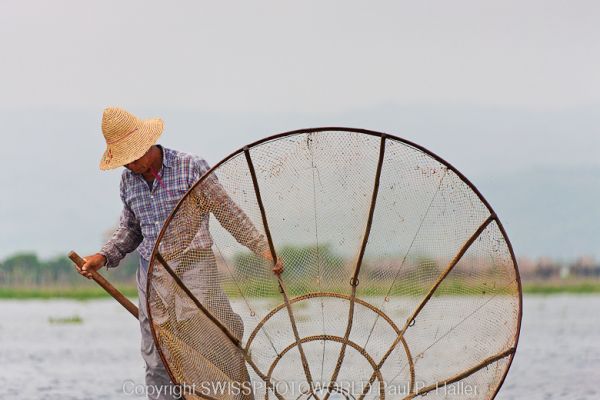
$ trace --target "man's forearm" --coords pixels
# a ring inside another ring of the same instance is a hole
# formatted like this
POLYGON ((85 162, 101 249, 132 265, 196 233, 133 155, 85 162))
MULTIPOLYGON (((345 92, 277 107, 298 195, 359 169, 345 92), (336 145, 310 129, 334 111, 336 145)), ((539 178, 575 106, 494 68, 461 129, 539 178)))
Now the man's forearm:
POLYGON ((106 264, 107 268, 115 268, 125 256, 136 249, 143 239, 137 232, 130 230, 126 227, 120 226, 115 232, 111 238, 101 249, 98 253, 106 257, 107 262, 106 264))
POLYGON ((227 193, 215 176, 210 176, 200 185, 195 190, 201 205, 200 207, 212 213, 223 227, 235 238, 237 242, 245 246, 261 257, 268 248, 268 244, 264 235, 258 231, 250 219, 246 214, 227 193))
POLYGON ((251 250, 258 255, 262 255, 268 247, 268 244, 264 235, 259 232, 247 215, 240 210, 236 210, 233 212, 226 212, 223 209, 219 210, 215 210, 214 214, 224 228, 228 230, 237 241, 251 250))

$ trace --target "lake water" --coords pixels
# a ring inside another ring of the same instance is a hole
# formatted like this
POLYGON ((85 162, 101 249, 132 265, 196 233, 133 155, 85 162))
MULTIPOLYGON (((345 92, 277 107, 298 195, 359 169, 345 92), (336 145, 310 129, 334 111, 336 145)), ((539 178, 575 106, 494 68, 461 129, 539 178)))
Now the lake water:
MULTIPOLYGON (((127 389, 144 383, 144 365, 138 349, 140 337, 137 321, 111 299, 86 302, 59 300, 0 301, 0 399, 128 399, 141 398, 123 391, 124 383, 127 389), (49 318, 66 318, 80 315, 82 323, 50 323, 49 318)), ((595 400, 600 398, 600 296, 584 295, 558 295, 548 297, 526 296, 524 302, 524 317, 520 345, 512 367, 497 399, 504 400, 538 399, 595 400)))

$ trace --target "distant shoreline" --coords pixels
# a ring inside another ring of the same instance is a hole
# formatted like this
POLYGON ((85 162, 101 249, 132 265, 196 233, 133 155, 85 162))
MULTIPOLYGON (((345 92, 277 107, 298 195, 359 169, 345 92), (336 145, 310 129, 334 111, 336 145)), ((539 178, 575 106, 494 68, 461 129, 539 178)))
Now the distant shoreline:
MULTIPOLYGON (((39 299, 61 299, 88 300, 106 298, 110 298, 109 294, 99 287, 61 288, 45 287, 47 288, 0 288, 0 299, 26 300, 39 299)), ((118 287, 119 289, 126 297, 137 298, 137 289, 133 286, 118 287)))
MULTIPOLYGON (((27 288, 0 288, 0 299, 24 300, 39 299, 61 299, 84 300, 100 299, 111 297, 104 290, 98 287, 45 287, 41 288, 29 287, 27 288)), ((543 282, 523 282, 523 293, 530 295, 582 294, 600 294, 600 281, 592 281, 562 282, 551 281, 543 282)), ((124 285, 117 288, 126 296, 132 298, 137 298, 137 290, 135 286, 129 285, 124 285)), ((476 295, 479 293, 459 292, 455 293, 444 293, 447 295, 476 295)))
POLYGON ((600 294, 600 281, 596 280, 590 281, 580 281, 563 283, 558 281, 527 282, 523 282, 523 294, 529 294, 551 295, 554 294, 600 294))

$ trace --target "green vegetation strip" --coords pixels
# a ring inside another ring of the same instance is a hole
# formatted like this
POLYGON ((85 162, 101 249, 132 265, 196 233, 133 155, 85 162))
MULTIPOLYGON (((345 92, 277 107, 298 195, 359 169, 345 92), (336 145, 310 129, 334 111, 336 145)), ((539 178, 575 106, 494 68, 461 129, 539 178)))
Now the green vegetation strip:
MULTIPOLYGON (((43 288, 0 288, 0 299, 48 299, 59 298, 79 300, 84 300, 111 297, 102 288, 91 287, 59 288, 45 287, 43 288)), ((137 289, 134 287, 121 287, 118 289, 128 297, 137 297, 137 289)))
MULTIPOLYGON (((29 287, 27 288, 0 288, 0 299, 49 299, 58 298, 80 300, 107 298, 110 296, 100 287, 45 287, 39 288, 29 287)), ((565 283, 553 282, 528 282, 523 284, 523 290, 525 294, 547 295, 564 293, 569 294, 589 294, 600 293, 600 281, 591 281, 587 282, 569 282, 565 283)), ((440 286, 435 295, 475 295, 508 294, 510 290, 500 290, 492 288, 488 288, 484 285, 466 285, 460 282, 449 282, 449 284, 440 286)), ((281 295, 275 287, 269 288, 246 284, 240 287, 247 297, 277 297, 281 295)), ((420 296, 426 293, 426 288, 421 288, 410 285, 399 285, 392 291, 391 296, 420 296)), ((385 295, 384 285, 380 287, 374 286, 365 291, 359 290, 359 296, 380 296, 385 295)), ((311 291, 311 287, 307 285, 299 285, 292 287, 288 287, 292 296, 303 294, 311 291)), ((137 290, 135 286, 120 286, 119 290, 132 299, 137 297, 137 290)), ((236 286, 225 285, 225 291, 232 298, 238 297, 239 293, 236 286)), ((330 292, 344 293, 348 292, 347 288, 341 286, 337 288, 331 288, 330 292)))
POLYGON ((523 283, 523 292, 527 294, 559 294, 563 293, 572 294, 585 294, 600 293, 600 281, 591 281, 589 282, 584 282, 563 284, 557 283, 523 283))

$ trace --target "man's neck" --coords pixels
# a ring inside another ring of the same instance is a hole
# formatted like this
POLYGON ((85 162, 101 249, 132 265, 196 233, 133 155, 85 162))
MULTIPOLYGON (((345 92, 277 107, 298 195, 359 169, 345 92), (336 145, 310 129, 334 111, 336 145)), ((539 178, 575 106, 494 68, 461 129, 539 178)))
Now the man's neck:
MULTIPOLYGON (((164 157, 162 149, 159 146, 155 145, 152 148, 153 159, 151 167, 157 173, 159 172, 163 163, 163 157, 164 157)), ((151 182, 155 179, 152 171, 148 171, 143 173, 143 177, 147 182, 151 182)))

